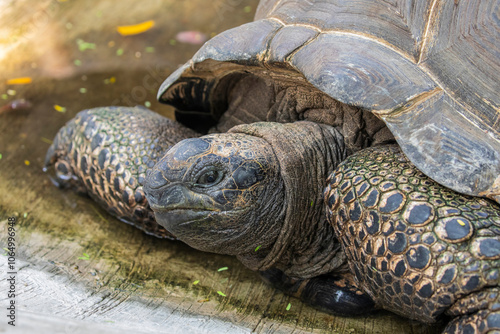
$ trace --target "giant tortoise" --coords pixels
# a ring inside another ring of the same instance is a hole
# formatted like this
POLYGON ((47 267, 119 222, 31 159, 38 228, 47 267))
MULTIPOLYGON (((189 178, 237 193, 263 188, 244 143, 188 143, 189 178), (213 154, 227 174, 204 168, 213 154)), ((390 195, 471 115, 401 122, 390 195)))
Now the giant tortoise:
POLYGON ((474 0, 420 1, 271 0, 261 2, 253 22, 222 33, 206 43, 191 60, 166 79, 159 92, 159 100, 176 107, 176 123, 142 108, 107 107, 84 111, 61 129, 48 153, 46 163, 55 166, 57 183, 78 186, 118 217, 158 236, 173 236, 199 250, 235 255, 244 265, 259 272, 273 284, 315 306, 331 312, 358 314, 375 305, 419 321, 432 322, 443 316, 451 318, 444 332, 483 333, 500 330, 500 210, 500 163, 499 99, 500 66, 499 1, 474 0))

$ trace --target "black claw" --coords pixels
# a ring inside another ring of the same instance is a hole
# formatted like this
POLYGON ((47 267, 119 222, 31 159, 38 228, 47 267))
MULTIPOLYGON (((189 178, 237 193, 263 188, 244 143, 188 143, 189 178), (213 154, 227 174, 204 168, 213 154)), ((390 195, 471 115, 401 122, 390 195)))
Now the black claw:
POLYGON ((295 279, 288 277, 284 273, 277 269, 271 269, 260 273, 263 279, 285 293, 299 298, 304 302, 316 308, 328 313, 339 315, 351 316, 365 314, 374 310, 375 305, 372 299, 367 295, 348 282, 343 276, 324 275, 305 280, 295 279))

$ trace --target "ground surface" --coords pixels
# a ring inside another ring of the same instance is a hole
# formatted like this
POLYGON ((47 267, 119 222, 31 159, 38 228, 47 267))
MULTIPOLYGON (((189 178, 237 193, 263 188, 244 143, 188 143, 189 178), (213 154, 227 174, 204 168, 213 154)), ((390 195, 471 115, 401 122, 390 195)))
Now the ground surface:
POLYGON ((8 256, 0 256, 0 332, 49 333, 152 333, 156 332, 229 333, 286 333, 319 332, 342 333, 438 333, 440 326, 425 326, 386 312, 379 312, 356 318, 336 317, 317 311, 265 285, 256 274, 246 269, 235 258, 198 252, 180 243, 155 239, 109 216, 89 199, 55 188, 42 171, 44 155, 58 129, 81 109, 105 105, 122 105, 151 104, 150 108, 168 116, 172 114, 172 110, 155 102, 156 91, 164 78, 192 55, 200 46, 181 43, 174 38, 179 31, 195 30, 210 36, 251 20, 258 2, 249 0, 181 1, 170 0, 141 2, 128 0, 116 1, 10 1, 0 0, 0 134, 0 248, 7 245, 8 217, 16 217, 16 328, 7 324, 6 307, 10 301, 6 276, 8 269, 8 256), (116 26, 134 24, 155 19, 155 27, 141 35, 123 37, 117 33, 116 26), (7 104, 21 97, 30 102, 33 107, 20 110, 8 110, 7 104), (18 77, 32 77, 32 84, 8 85, 7 80, 18 77))

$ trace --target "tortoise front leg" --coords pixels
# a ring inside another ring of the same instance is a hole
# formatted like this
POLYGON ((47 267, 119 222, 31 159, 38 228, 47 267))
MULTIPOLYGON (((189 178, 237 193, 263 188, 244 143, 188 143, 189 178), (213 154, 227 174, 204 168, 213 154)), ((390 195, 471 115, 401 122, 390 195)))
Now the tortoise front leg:
POLYGON ((341 242, 351 268, 361 288, 372 296, 377 305, 412 319, 432 323, 444 313, 457 317, 448 327, 448 333, 456 328, 473 333, 483 333, 483 328, 496 329, 500 325, 498 295, 500 279, 500 211, 497 203, 485 199, 463 195, 447 189, 428 178, 412 165, 396 145, 363 150, 345 160, 329 178, 325 196, 328 220, 333 225, 337 237, 341 242))
POLYGON ((147 233, 162 237, 172 238, 170 234, 162 227, 155 222, 153 213, 142 190, 142 183, 148 169, 152 168, 170 147, 183 139, 200 136, 197 133, 175 122, 141 107, 102 107, 81 111, 59 131, 46 155, 45 164, 46 168, 53 168, 52 179, 58 186, 76 188, 79 192, 87 194, 109 212, 121 220, 134 225, 147 233))
POLYGON ((325 312, 340 315, 350 316, 364 314, 373 310, 374 304, 371 298, 365 293, 355 286, 353 278, 351 274, 347 272, 329 275, 323 275, 307 279, 295 279, 288 276, 278 269, 270 269, 259 273, 265 281, 286 294, 293 296, 312 306, 325 312))

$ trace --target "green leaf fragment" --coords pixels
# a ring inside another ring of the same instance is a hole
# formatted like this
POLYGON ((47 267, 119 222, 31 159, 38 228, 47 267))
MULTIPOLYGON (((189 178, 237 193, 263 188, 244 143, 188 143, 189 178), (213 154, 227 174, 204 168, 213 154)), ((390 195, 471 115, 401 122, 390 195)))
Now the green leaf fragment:
POLYGON ((155 52, 155 48, 153 47, 146 47, 145 50, 147 53, 153 53, 155 52))
POLYGON ((90 255, 84 252, 81 257, 78 257, 78 259, 83 260, 89 260, 90 257, 88 256, 90 255))
POLYGON ((1 153, 0 155, 0 159, 2 159, 3 155, 1 153))
POLYGON ((199 283, 200 281, 201 280, 196 280, 191 284, 195 285, 199 283))
POLYGON ((96 49, 96 45, 97 44, 93 43, 86 42, 81 39, 77 39, 77 41, 78 47, 80 51, 84 51, 88 49, 96 49))
POLYGON ((313 207, 314 201, 311 201, 311 205, 310 203, 311 207, 313 207))
POLYGON ((286 306, 286 311, 289 311, 291 308, 291 303, 288 303, 287 308, 286 306))
POLYGON ((74 62, 75 66, 81 66, 82 65, 82 61, 78 59, 75 59, 74 62))
POLYGON ((222 293, 224 292, 218 291, 217 292, 218 294, 224 297, 226 297, 226 294, 222 293))
POLYGON ((223 271, 228 270, 228 267, 222 267, 217 270, 219 272, 223 271))
POLYGON ((3 94, 2 93, 1 98, 5 100, 8 99, 8 95, 7 94, 3 94))
POLYGON ((243 9, 245 13, 250 13, 251 9, 251 6, 245 6, 243 9))
POLYGON ((120 48, 116 50, 116 55, 119 56, 123 55, 124 51, 122 48, 120 48))
POLYGON ((172 45, 176 45, 177 41, 174 39, 170 39, 169 44, 172 45))
POLYGON ((79 91, 81 94, 85 94, 87 91, 87 89, 83 87, 79 89, 79 91))
POLYGON ((27 218, 28 214, 28 213, 25 212, 23 215, 24 218, 27 218))
POLYGON ((148 108, 151 107, 151 102, 149 101, 145 101, 144 105, 148 108))
POLYGON ((255 248, 255 252, 259 250, 261 247, 261 245, 260 245, 255 248))

